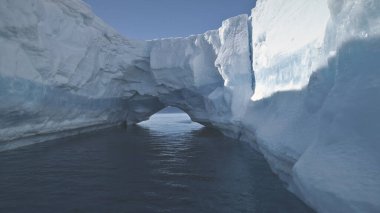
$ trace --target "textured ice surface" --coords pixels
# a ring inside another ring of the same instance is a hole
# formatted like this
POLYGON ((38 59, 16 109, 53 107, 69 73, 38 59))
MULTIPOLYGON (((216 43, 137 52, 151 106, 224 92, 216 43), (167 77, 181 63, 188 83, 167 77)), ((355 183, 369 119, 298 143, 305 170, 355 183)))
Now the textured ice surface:
POLYGON ((16 0, 1 2, 0 7, 0 44, 1 48, 0 61, 0 96, 2 101, 0 105, 0 129, 1 141, 7 141, 37 135, 39 136, 83 127, 108 125, 122 121, 134 121, 148 117, 151 110, 159 110, 163 107, 156 97, 152 97, 146 92, 151 84, 147 80, 150 76, 142 72, 146 58, 146 44, 141 42, 133 42, 125 39, 108 27, 87 8, 82 2, 73 0, 59 1, 16 0), (122 85, 139 81, 144 82, 145 86, 138 86, 145 90, 139 93, 122 85))
POLYGON ((321 212, 380 212, 380 138, 378 121, 380 117, 380 63, 380 2, 376 0, 344 1, 294 1, 261 0, 253 11, 253 62, 256 81, 255 94, 243 121, 247 141, 254 134, 257 139, 257 145, 267 158, 275 172, 284 180, 290 184, 289 188, 317 210, 321 212))
POLYGON ((241 15, 225 21, 220 29, 184 38, 177 38, 147 41, 133 41, 124 38, 97 18, 83 2, 75 0, 61 1, 18 0, 3 2, 0 7, 0 89, 0 132, 3 150, 17 146, 9 141, 22 141, 32 135, 33 141, 44 140, 67 135, 67 131, 85 127, 98 128, 123 122, 130 124, 142 121, 168 105, 179 107, 190 115, 193 120, 209 125, 226 125, 233 119, 237 120, 242 111, 237 109, 247 104, 252 93, 252 86, 253 73, 251 68, 250 57, 248 15, 241 15))
POLYGON ((252 34, 253 56, 253 65, 255 72, 256 84, 255 93, 253 99, 256 100, 271 96, 274 92, 301 89, 307 84, 312 72, 319 64, 318 58, 321 53, 326 26, 329 18, 329 12, 327 0, 317 0, 303 1, 299 0, 277 1, 270 0, 266 1, 258 1, 256 6, 252 11, 252 18, 253 30, 252 34))
POLYGON ((95 16, 85 4, 78 0, 55 1, 51 0, 14 0, 1 2, 0 8, 0 149, 6 149, 121 123, 133 124, 147 119, 153 114, 166 106, 175 106, 185 111, 194 121, 220 129, 226 135, 250 142, 263 153, 274 171, 289 184, 288 188, 319 212, 380 212, 380 137, 378 120, 380 120, 380 0, 347 1, 343 0, 259 0, 250 17, 242 15, 224 21, 220 29, 184 38, 175 38, 146 41, 134 41, 125 39, 95 16))

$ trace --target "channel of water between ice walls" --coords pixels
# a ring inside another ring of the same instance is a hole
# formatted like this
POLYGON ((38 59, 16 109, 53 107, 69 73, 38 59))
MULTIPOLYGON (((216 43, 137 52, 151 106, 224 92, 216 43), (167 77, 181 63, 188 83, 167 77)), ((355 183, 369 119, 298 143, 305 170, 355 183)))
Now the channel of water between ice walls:
POLYGON ((250 17, 243 15, 226 20, 220 29, 184 38, 163 39, 144 42, 125 39, 95 16, 85 4, 77 0, 56 1, 50 0, 15 0, 0 4, 0 118, 1 150, 110 126, 123 122, 134 123, 144 120, 167 105, 176 106, 187 112, 194 121, 218 128, 227 135, 249 142, 263 153, 274 171, 289 185, 289 189, 319 212, 378 212, 380 208, 380 135, 378 122, 380 115, 380 59, 380 2, 376 0, 345 1, 341 0, 314 0, 310 1, 292 0, 259 0, 250 17))

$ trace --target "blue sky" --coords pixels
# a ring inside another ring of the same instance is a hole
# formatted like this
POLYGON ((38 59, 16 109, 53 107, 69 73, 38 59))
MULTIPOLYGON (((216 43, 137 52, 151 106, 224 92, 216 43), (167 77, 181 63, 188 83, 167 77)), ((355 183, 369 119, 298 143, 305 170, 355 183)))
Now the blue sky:
POLYGON ((106 22, 122 34, 129 38, 140 39, 147 39, 171 37, 186 36, 205 32, 205 31, 218 28, 224 19, 244 13, 249 14, 255 3, 255 0, 83 0, 91 6, 94 12, 106 22))

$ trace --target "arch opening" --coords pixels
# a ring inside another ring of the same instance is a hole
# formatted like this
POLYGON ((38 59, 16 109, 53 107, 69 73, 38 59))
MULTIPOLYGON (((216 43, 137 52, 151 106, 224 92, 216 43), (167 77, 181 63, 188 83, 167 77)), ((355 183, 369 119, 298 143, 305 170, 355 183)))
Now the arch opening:
POLYGON ((138 123, 137 125, 144 128, 147 128, 154 131, 163 132, 169 133, 173 131, 177 133, 180 128, 185 132, 189 131, 198 130, 204 128, 205 126, 199 123, 192 120, 189 114, 179 108, 171 106, 168 106, 150 116, 149 119, 138 123))

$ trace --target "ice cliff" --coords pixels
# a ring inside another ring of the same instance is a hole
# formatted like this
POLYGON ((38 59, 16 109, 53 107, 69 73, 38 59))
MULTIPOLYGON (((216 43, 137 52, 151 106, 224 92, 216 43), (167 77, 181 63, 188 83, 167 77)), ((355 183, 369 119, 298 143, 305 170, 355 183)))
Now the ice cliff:
POLYGON ((300 1, 296 0, 282 1, 258 1, 257 7, 253 9, 253 50, 254 54, 253 65, 256 81, 255 93, 242 124, 250 133, 255 135, 259 149, 263 152, 275 171, 290 184, 289 188, 317 210, 321 212, 380 212, 380 136, 379 132, 380 102, 380 0, 360 0, 356 1, 330 0, 300 1))
POLYGON ((194 121, 219 129, 227 135, 249 142, 264 154, 275 173, 287 183, 290 190, 319 212, 380 212, 380 204, 380 106, 380 0, 359 0, 355 1, 339 0, 259 0, 251 15, 242 15, 226 20, 219 29, 185 38, 173 38, 148 41, 134 41, 122 37, 93 14, 87 5, 79 0, 13 0, 0 2, 0 151, 28 144, 124 123, 131 124, 148 119, 153 114, 166 106, 176 106, 187 112, 194 121))

